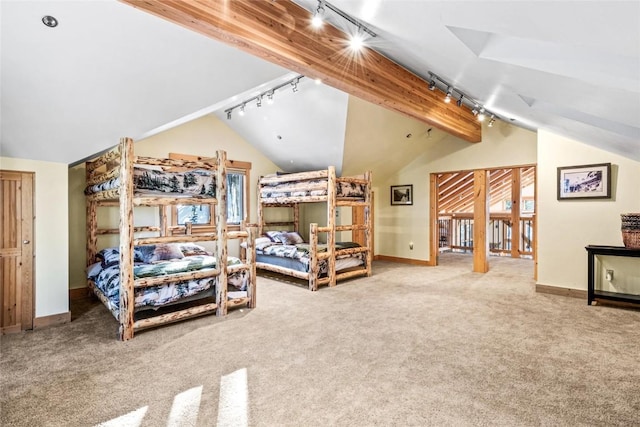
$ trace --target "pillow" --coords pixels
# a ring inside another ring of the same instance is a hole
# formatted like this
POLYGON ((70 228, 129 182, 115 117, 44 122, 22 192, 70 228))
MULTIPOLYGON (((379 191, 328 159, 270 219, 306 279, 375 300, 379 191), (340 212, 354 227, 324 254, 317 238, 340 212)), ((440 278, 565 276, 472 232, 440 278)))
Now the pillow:
POLYGON ((181 259, 185 257, 180 249, 180 245, 176 244, 159 244, 155 245, 150 245, 146 247, 139 247, 144 254, 143 262, 148 264, 160 261, 164 261, 176 259, 181 259), (151 251, 151 247, 153 250, 151 251))
POLYGON ((180 250, 184 256, 203 255, 210 255, 210 254, 205 247, 196 244, 190 243, 184 243, 180 245, 180 250))
POLYGON ((119 247, 112 247, 110 248, 106 248, 99 251, 96 255, 96 260, 101 262, 102 268, 107 268, 111 266, 119 264, 119 247))
POLYGON ((98 262, 91 265, 87 268, 87 278, 92 279, 96 276, 102 271, 102 267, 101 262, 98 262))
POLYGON ((303 239, 298 232, 283 232, 277 237, 279 241, 286 245, 294 245, 302 243, 304 243, 303 239))
POLYGON ((281 231, 268 231, 263 234, 268 237, 271 241, 276 242, 280 242, 279 237, 280 234, 284 232, 281 231))

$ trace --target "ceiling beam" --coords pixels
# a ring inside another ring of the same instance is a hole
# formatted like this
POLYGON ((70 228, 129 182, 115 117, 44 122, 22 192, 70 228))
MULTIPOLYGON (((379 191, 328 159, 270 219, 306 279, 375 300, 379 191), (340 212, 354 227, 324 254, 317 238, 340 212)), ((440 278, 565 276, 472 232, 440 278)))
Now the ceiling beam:
POLYGON ((318 31, 310 26, 311 13, 289 0, 271 1, 235 0, 121 0, 125 3, 207 36, 231 45, 263 59, 309 77, 322 79, 323 83, 365 100, 414 118, 469 142, 481 142, 481 126, 467 107, 444 103, 440 92, 428 91, 428 82, 372 49, 366 48, 357 54, 347 47, 347 34, 330 25, 325 25, 318 31))

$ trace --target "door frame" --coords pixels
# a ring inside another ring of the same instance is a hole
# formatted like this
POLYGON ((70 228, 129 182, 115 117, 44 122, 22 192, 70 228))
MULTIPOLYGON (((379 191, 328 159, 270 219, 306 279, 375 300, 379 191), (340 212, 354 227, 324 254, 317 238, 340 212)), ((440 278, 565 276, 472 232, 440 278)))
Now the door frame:
MULTIPOLYGON (((525 168, 533 167, 534 169, 534 233, 534 251, 533 255, 534 269, 534 278, 537 279, 537 269, 538 261, 537 250, 538 244, 537 240, 538 232, 537 222, 538 206, 537 194, 538 178, 538 165, 535 163, 528 164, 498 167, 493 167, 453 171, 443 171, 430 173, 429 181, 430 197, 429 239, 430 257, 427 265, 434 266, 438 266, 439 247, 438 242, 439 238, 438 233, 438 214, 439 210, 438 185, 438 175, 445 173, 456 173, 476 171, 481 171, 490 172, 494 170, 525 168)), ((480 263, 484 260, 477 260, 474 255, 474 270, 476 263, 480 263)), ((486 214, 486 222, 488 225, 490 215, 486 214)), ((477 218, 477 214, 474 211, 474 223, 477 218)), ((490 191, 486 191, 487 198, 490 191)), ((490 190, 487 186, 486 190, 490 190)))

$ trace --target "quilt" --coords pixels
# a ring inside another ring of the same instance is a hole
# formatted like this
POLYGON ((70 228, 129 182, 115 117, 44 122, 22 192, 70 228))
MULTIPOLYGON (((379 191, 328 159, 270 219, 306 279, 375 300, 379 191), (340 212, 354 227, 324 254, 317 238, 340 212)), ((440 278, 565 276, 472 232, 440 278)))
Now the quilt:
MULTIPOLYGON (((210 171, 198 169, 181 172, 171 172, 140 167, 134 167, 133 178, 134 192, 138 195, 166 195, 188 197, 214 198, 216 185, 215 176, 210 171)), ((107 190, 118 189, 121 180, 117 177, 104 182, 86 187, 85 194, 88 195, 107 190)))

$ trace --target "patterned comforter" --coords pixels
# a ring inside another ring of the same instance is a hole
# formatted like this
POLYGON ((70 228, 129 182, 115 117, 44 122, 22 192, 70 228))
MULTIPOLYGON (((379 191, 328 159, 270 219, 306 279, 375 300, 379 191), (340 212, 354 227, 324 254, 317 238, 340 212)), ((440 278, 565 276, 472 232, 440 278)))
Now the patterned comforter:
MULTIPOLYGON (((208 198, 215 197, 215 186, 216 188, 215 176, 211 172, 204 170, 193 170, 182 172, 169 172, 139 167, 134 167, 133 178, 134 191, 137 195, 146 194, 161 194, 175 196, 208 198)), ((116 189, 120 186, 119 176, 110 180, 90 186, 85 189, 85 194, 88 195, 102 191, 116 189)))
MULTIPOLYGON (((284 197, 297 197, 320 196, 327 195, 327 179, 322 180, 310 180, 297 183, 292 182, 275 184, 271 185, 266 185, 260 189, 260 197, 263 199, 276 199, 284 197)), ((342 199, 364 199, 366 190, 365 185, 338 181, 336 184, 337 198, 342 199)))
MULTIPOLYGON (((309 244, 305 243, 290 245, 274 242, 256 246, 256 254, 268 255, 293 259, 301 263, 305 272, 309 272, 310 261, 309 244)), ((335 249, 344 249, 348 248, 359 247, 358 243, 346 242, 339 242, 335 244, 335 249)), ((328 260, 319 260, 320 272, 320 276, 326 275, 328 271, 328 260)), ((346 258, 356 258, 364 263, 364 256, 361 252, 356 254, 344 255, 338 257, 337 259, 346 258)), ((318 244, 318 252, 326 252, 327 248, 326 244, 318 244)))
MULTIPOLYGON (((158 307, 190 297, 215 287, 217 283, 217 276, 200 279, 135 289, 135 309, 158 307)), ((193 255, 174 261, 162 261, 150 264, 138 263, 134 264, 134 278, 160 276, 203 269, 212 269, 216 267, 216 257, 205 255, 193 255)), ((119 310, 119 293, 120 289, 119 264, 112 265, 102 268, 99 264, 95 264, 93 268, 89 269, 88 276, 96 285, 109 301, 109 308, 117 318, 119 310)), ((246 291, 248 283, 248 271, 241 271, 228 277, 229 291, 246 291)), ((243 264, 238 258, 228 257, 228 265, 243 264)))

